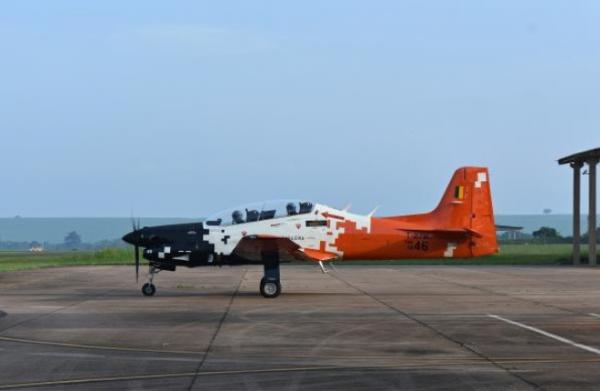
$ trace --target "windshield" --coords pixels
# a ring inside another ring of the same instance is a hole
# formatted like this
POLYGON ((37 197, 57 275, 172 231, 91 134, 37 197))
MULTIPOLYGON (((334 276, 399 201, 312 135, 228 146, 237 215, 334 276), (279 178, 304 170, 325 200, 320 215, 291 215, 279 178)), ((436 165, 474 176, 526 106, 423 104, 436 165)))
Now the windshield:
POLYGON ((276 200, 274 201, 268 201, 252 203, 224 210, 208 217, 205 221, 206 225, 211 226, 225 226, 235 224, 241 224, 271 219, 281 217, 310 213, 313 209, 313 202, 298 200, 276 200))

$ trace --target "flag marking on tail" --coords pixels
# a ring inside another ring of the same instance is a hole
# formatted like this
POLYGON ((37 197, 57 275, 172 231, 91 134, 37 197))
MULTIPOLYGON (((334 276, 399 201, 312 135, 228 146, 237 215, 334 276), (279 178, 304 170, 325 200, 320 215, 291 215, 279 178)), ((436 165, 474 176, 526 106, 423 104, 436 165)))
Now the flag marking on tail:
POLYGON ((464 186, 460 185, 455 187, 455 198, 461 200, 464 198, 464 186))

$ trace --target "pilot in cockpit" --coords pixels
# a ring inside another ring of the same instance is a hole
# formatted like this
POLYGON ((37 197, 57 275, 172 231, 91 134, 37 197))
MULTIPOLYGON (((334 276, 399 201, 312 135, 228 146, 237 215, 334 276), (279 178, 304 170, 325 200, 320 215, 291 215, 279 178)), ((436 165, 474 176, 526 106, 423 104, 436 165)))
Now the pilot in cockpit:
POLYGON ((243 219, 241 211, 237 210, 235 210, 232 214, 232 218, 233 224, 239 224, 244 223, 244 219, 243 219))
POLYGON ((291 202, 290 202, 286 205, 287 215, 289 216, 296 215, 297 213, 297 211, 295 203, 291 202))

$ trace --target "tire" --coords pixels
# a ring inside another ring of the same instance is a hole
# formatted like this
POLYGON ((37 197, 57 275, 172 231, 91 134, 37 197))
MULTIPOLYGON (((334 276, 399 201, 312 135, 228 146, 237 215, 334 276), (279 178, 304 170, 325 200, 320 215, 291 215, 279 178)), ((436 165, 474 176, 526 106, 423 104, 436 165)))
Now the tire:
POLYGON ((144 296, 153 296, 156 292, 156 288, 153 284, 149 283, 145 283, 142 288, 142 292, 144 296))
POLYGON ((263 297, 268 298, 274 298, 278 297, 281 293, 281 285, 279 281, 267 280, 263 278, 260 284, 260 292, 263 297))

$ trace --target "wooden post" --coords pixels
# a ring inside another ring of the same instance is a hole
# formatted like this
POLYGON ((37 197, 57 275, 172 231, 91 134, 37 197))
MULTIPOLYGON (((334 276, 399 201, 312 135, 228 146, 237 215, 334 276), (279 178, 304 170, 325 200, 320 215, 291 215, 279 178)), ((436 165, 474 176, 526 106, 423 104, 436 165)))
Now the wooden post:
POLYGON ((596 188, 596 168, 598 161, 597 159, 588 160, 589 172, 589 220, 588 229, 589 243, 588 247, 589 251, 589 266, 597 265, 596 244, 597 239, 596 234, 596 230, 597 226, 596 221, 597 212, 596 207, 596 201, 597 197, 596 188))
POLYGON ((581 199, 580 194, 580 177, 582 163, 576 162, 570 164, 573 169, 573 230, 573 243, 572 256, 574 265, 580 265, 581 261, 580 251, 581 243, 580 220, 581 199))

